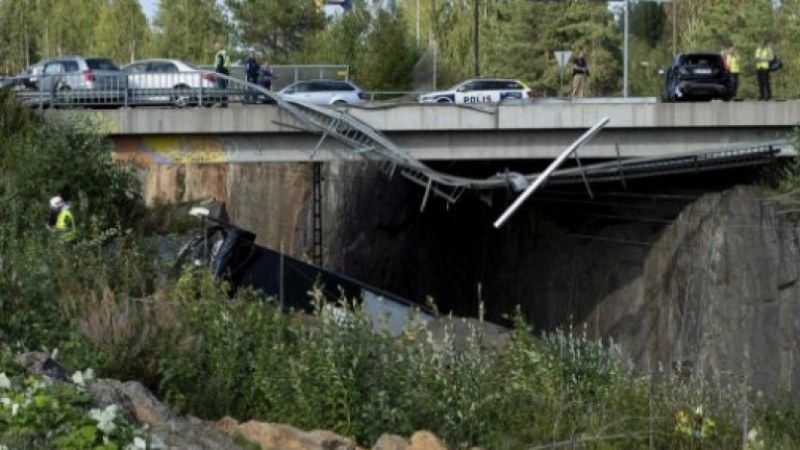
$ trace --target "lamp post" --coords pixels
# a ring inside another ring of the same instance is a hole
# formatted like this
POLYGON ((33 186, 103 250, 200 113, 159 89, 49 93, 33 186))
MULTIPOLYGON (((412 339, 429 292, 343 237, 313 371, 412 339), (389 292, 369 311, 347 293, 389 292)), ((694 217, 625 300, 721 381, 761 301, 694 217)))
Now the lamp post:
POLYGON ((479 53, 479 19, 478 4, 478 0, 473 0, 473 38, 474 68, 474 76, 476 77, 480 76, 479 53))
POLYGON ((624 7, 624 35, 623 52, 624 56, 623 67, 623 97, 626 98, 628 97, 628 83, 629 51, 628 47, 629 33, 629 0, 625 0, 624 7))
MULTIPOLYGON (((630 0, 624 0, 623 31, 624 35, 623 50, 623 97, 628 98, 628 87, 629 57, 629 18, 630 0)), ((672 56, 675 57, 677 50, 676 46, 677 38, 677 0, 639 0, 642 1, 659 1, 659 3, 668 2, 672 3, 672 16, 672 56)))

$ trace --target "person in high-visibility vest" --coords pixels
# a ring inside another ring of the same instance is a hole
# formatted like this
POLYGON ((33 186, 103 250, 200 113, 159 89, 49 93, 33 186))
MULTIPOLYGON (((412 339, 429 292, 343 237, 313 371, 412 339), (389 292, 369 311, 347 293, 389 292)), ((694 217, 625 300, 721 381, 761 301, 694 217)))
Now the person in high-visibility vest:
POLYGON ((760 100, 771 100, 770 72, 770 63, 774 57, 773 51, 765 39, 764 39, 756 50, 755 55, 757 79, 759 87, 760 100))
POLYGON ((61 196, 55 196, 50 199, 50 211, 47 223, 48 228, 58 232, 58 237, 62 242, 67 243, 74 241, 76 237, 76 231, 74 218, 70 209, 70 204, 64 201, 61 196))
MULTIPOLYGON (((215 42, 214 49, 216 50, 214 66, 215 66, 215 72, 228 76, 230 73, 231 60, 229 55, 223 46, 219 42, 215 42)), ((226 89, 228 80, 224 77, 217 77, 217 86, 221 89, 226 89)), ((227 95, 223 94, 221 106, 223 107, 227 107, 227 95)))
POLYGON ((735 46, 732 42, 726 51, 725 60, 726 66, 730 73, 732 82, 731 85, 731 99, 735 99, 737 96, 739 81, 739 76, 741 71, 739 59, 735 46))

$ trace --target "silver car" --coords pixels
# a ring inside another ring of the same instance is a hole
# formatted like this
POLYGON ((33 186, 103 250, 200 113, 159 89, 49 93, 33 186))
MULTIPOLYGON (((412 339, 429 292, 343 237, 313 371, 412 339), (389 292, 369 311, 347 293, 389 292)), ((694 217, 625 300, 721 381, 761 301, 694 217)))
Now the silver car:
POLYGON ((170 104, 180 107, 200 103, 200 99, 206 97, 210 99, 209 92, 217 87, 215 76, 208 71, 202 70, 198 67, 180 60, 170 59, 150 59, 135 62, 127 65, 121 69, 128 75, 128 86, 133 102, 160 103, 170 104))
POLYGON ((328 105, 361 104, 365 102, 367 96, 362 89, 349 81, 321 79, 323 80, 309 80, 296 82, 282 89, 279 93, 284 99, 291 100, 296 100, 313 104, 328 105))
POLYGON ((122 102, 126 94, 126 77, 113 60, 106 58, 75 56, 64 56, 45 61, 38 88, 40 92, 49 93, 51 102, 56 105, 65 103, 107 104, 118 104, 122 102))

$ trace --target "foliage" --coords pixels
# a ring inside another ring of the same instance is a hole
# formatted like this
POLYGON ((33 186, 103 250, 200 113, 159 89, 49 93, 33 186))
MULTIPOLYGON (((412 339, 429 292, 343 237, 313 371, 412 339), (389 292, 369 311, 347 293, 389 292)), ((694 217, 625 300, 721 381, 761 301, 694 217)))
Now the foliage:
MULTIPOLYGON (((9 222, 15 221, 20 230, 30 228, 35 224, 40 224, 47 207, 47 200, 54 195, 60 195, 71 203, 80 227, 86 232, 92 222, 100 230, 122 223, 128 223, 141 212, 142 204, 138 189, 138 180, 133 170, 120 165, 114 161, 108 137, 97 130, 104 129, 99 121, 89 116, 48 121, 35 128, 31 119, 23 119, 26 113, 14 113, 18 118, 14 122, 0 123, 3 127, 12 126, 18 123, 27 126, 19 131, 4 130, 8 145, 0 155, 0 168, 14 170, 4 170, 0 185, 0 199, 9 222)), ((11 99, 5 97, 3 107, 8 110, 23 108, 11 99)))
POLYGON ((324 16, 322 11, 318 9, 316 0, 297 0, 290 2, 275 0, 224 0, 238 26, 239 38, 243 45, 247 47, 254 47, 277 60, 286 60, 288 56, 301 50, 305 39, 323 28, 324 24, 324 16))
POLYGON ((131 62, 144 55, 149 44, 150 32, 146 18, 142 10, 139 0, 113 0, 107 7, 102 10, 100 19, 97 24, 93 50, 95 54, 111 57, 120 63, 131 62))
POLYGON ((154 21, 153 43, 154 53, 160 57, 181 59, 197 64, 214 65, 213 57, 215 53, 214 44, 218 42, 225 46, 229 45, 228 38, 228 24, 222 10, 215 0, 161 0, 154 21))
MULTIPOLYGON (((26 376, 12 360, 7 348, 0 348, 0 448, 34 448, 111 450, 124 448, 137 449, 147 445, 146 430, 137 428, 116 413, 118 405, 110 405, 103 410, 91 408, 91 397, 79 385, 57 382, 42 376, 26 376)), ((84 380, 82 372, 79 379, 84 380)))

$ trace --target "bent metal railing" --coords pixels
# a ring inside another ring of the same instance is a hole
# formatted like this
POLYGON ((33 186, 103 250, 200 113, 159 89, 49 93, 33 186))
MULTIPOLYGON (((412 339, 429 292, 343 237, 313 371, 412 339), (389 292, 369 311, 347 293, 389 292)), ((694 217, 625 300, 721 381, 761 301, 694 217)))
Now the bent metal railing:
MULTIPOLYGON (((324 107, 286 99, 276 93, 233 77, 227 77, 208 71, 182 73, 119 75, 92 85, 92 89, 63 89, 59 83, 47 82, 47 76, 36 79, 15 78, 0 80, 0 88, 11 88, 21 100, 35 107, 103 107, 169 105, 180 107, 220 105, 224 103, 273 103, 296 119, 303 130, 321 136, 311 154, 311 159, 319 151, 343 152, 370 161, 377 161, 388 176, 398 173, 427 189, 420 208, 425 206, 431 192, 451 203, 455 203, 466 189, 481 190, 508 188, 517 192, 523 191, 540 177, 541 173, 523 174, 509 171, 480 179, 457 176, 433 170, 396 145, 382 133, 350 115, 345 109, 324 107), (324 143, 331 138, 340 144, 326 148, 324 143), (223 78, 227 83, 218 83, 223 78)), ((603 183, 618 181, 626 185, 626 179, 767 164, 777 157, 796 153, 789 142, 777 141, 705 150, 689 154, 640 158, 623 158, 619 156, 616 160, 581 166, 577 151, 573 155, 578 167, 555 170, 547 181, 551 184, 584 183, 591 197, 590 181, 603 183)), ((585 142, 601 129, 605 121, 583 135, 576 142, 585 142)), ((53 76, 53 81, 73 81, 65 75, 53 76)))
MULTIPOLYGON (((484 179, 469 178, 448 174, 432 169, 395 144, 382 133, 344 111, 283 98, 280 94, 236 78, 207 71, 173 73, 137 73, 101 72, 50 74, 18 79, 10 86, 21 101, 38 108, 89 107, 128 107, 142 105, 204 106, 223 105, 230 103, 272 103, 291 114, 306 131, 322 135, 313 152, 323 150, 326 139, 332 139, 344 145, 348 150, 334 150, 348 152, 369 161, 378 161, 383 171, 389 176, 398 173, 426 189, 420 209, 424 208, 431 192, 451 203, 456 202, 466 189, 491 189, 519 185, 519 176, 511 177, 507 174, 500 174, 484 179)), ((582 136, 578 142, 582 143, 589 139, 605 125, 606 119, 582 136)), ((524 176, 526 183, 535 180, 538 174, 524 176)))

